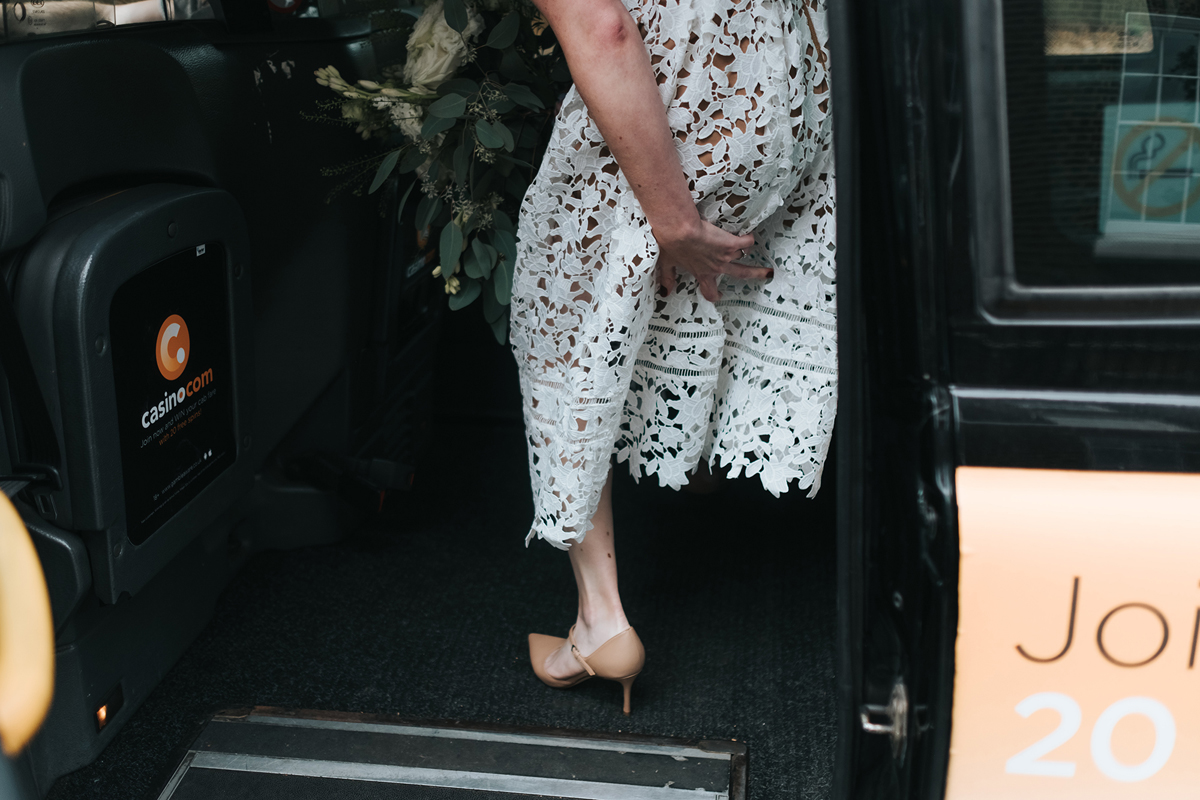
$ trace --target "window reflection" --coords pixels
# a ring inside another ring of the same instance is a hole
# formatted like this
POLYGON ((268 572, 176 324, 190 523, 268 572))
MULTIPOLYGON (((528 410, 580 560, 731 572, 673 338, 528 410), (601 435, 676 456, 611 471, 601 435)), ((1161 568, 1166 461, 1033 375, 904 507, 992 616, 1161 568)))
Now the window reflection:
POLYGON ((214 17, 207 0, 0 0, 3 12, 3 29, 0 40, 10 42, 34 36, 100 29, 119 25, 214 17))
POLYGON ((1007 0, 1003 3, 1011 206, 1015 269, 1025 285, 1200 283, 1200 0, 1007 0))

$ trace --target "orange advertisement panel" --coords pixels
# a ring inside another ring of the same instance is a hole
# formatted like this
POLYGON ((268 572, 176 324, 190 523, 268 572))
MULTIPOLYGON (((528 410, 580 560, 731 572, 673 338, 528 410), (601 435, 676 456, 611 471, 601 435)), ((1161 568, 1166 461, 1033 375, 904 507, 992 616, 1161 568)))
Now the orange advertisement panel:
POLYGON ((1200 798, 1200 667, 1196 665, 1200 617, 1200 475, 1056 471, 962 467, 956 473, 961 558, 952 737, 947 800, 1068 800, 1200 798))

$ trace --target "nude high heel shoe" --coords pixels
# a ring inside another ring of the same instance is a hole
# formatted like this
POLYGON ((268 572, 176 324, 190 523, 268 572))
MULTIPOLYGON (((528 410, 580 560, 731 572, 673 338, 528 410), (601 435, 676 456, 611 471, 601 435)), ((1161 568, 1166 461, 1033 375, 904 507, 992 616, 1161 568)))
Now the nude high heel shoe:
POLYGON ((593 676, 620 682, 624 692, 623 712, 628 716, 631 712, 631 688, 634 680, 643 668, 645 660, 644 648, 636 632, 630 627, 610 638, 586 658, 582 655, 574 641, 574 626, 572 626, 567 639, 532 633, 528 637, 531 663, 538 678, 552 688, 569 688, 593 676), (584 669, 583 673, 569 679, 561 680, 550 676, 545 670, 545 663, 548 656, 568 641, 571 646, 571 652, 584 669))

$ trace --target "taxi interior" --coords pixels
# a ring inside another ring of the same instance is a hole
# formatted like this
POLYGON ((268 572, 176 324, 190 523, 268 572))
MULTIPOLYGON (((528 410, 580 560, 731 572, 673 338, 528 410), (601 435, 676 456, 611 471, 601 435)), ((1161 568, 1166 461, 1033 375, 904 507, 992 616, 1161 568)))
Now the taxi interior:
MULTIPOLYGON (((54 703, 28 747, 11 747, 0 713, 0 792, 16 798, 407 797, 829 798, 945 797, 950 753, 959 560, 954 468, 963 466, 1200 472, 1194 245, 1200 188, 1190 169, 1199 117, 1200 5, 1190 0, 868 0, 829 4, 838 161, 840 399, 837 444, 818 497, 769 497, 752 481, 728 481, 714 494, 675 494, 616 470, 616 521, 627 610, 650 650, 629 718, 600 681, 563 693, 539 685, 526 664, 525 634, 569 625, 573 583, 561 553, 522 542, 531 513, 518 394, 511 356, 474 309, 450 313, 393 182, 368 197, 339 187, 343 167, 376 152, 322 117, 313 70, 331 64, 357 78, 398 60, 410 16, 392 1, 324 0, 280 14, 249 0, 104 5, 87 0, 7 1, 0 59, 0 476, 38 553, 54 617, 54 703), (174 466, 135 457, 147 435, 167 436, 125 387, 145 376, 126 363, 131 339, 158 331, 168 303, 184 303, 195 354, 213 373, 182 398, 202 482, 177 505, 128 494, 174 466), (36 29, 56 5, 87 27, 51 37, 36 29)), ((4 706, 6 652, 0 649, 0 712, 4 706)))
MULTIPOLYGON (((172 22, 117 25, 106 30, 27 36, 22 23, 56 5, 6 4, 7 40, 0 48, 0 247, 11 322, 5 334, 0 470, 40 555, 53 610, 57 677, 48 718, 14 767, 28 797, 460 797, 452 788, 391 786, 332 772, 310 775, 194 768, 180 781, 177 768, 238 719, 312 718, 309 744, 261 750, 263 758, 316 751, 322 765, 349 760, 379 723, 523 736, 589 732, 607 741, 587 777, 614 780, 625 767, 602 760, 614 749, 716 741, 728 791, 744 797, 745 748, 754 749, 754 797, 825 796, 831 783, 835 729, 835 468, 815 500, 794 492, 776 500, 745 480, 708 495, 674 493, 618 470, 617 515, 623 588, 634 624, 652 649, 628 719, 603 681, 560 693, 540 685, 527 665, 526 633, 565 630, 573 619, 574 583, 565 557, 545 544, 523 545, 532 512, 515 363, 475 308, 453 313, 414 236, 411 208, 398 220, 395 182, 370 196, 321 171, 375 155, 345 124, 330 124, 312 71, 330 64, 358 78, 398 60, 411 19, 394 2, 335 2, 292 14, 268 13, 265 4, 175 5, 172 22), (195 422, 190 389, 181 404, 189 424, 215 419, 202 433, 178 434, 207 475, 183 507, 127 506, 122 496, 176 465, 129 460, 150 435, 167 436, 121 383, 143 385, 127 357, 148 319, 169 305, 185 309, 193 361, 214 368, 195 422), (351 743, 328 740, 331 722, 365 727, 351 743)), ((457 769, 559 778, 561 737, 548 755, 485 739, 476 764, 454 750, 457 769)), ((680 758, 641 771, 668 787, 680 758)), ((391 759, 437 760, 420 747, 391 759)), ((473 783, 460 796, 499 796, 473 783)), ((281 728, 257 725, 261 745, 281 728)), ((697 787, 674 775, 675 794, 697 787)))

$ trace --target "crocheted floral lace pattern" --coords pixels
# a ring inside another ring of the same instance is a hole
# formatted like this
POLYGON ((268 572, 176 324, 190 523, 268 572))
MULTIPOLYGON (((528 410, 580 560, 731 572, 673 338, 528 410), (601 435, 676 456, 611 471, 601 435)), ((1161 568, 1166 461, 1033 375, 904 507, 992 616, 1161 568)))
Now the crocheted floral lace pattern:
POLYGON ((794 484, 817 492, 836 410, 834 178, 824 9, 789 0, 624 0, 644 37, 694 198, 704 219, 734 233, 754 232, 757 244, 745 262, 775 267, 770 281, 722 281, 720 302, 707 302, 687 274, 669 298, 657 288, 654 271, 659 250, 644 213, 575 89, 563 101, 544 161, 521 207, 518 254, 511 307, 512 345, 518 360, 536 515, 530 534, 564 549, 588 531, 614 454, 637 474, 656 474, 662 485, 679 488, 700 461, 758 478, 776 496, 794 484))

